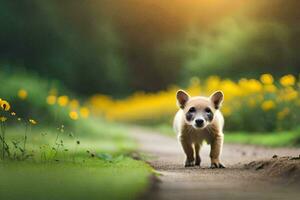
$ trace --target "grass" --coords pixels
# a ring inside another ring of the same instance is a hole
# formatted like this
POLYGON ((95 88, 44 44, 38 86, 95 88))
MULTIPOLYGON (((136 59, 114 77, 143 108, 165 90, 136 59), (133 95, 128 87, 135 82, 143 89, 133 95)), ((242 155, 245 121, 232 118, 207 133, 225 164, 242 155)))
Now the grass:
MULTIPOLYGON (((18 199, 47 199, 51 200, 70 199, 134 199, 148 188, 148 179, 152 172, 151 168, 148 165, 141 161, 134 160, 127 155, 136 148, 136 144, 128 136, 124 127, 113 124, 107 124, 99 120, 91 120, 77 122, 74 130, 69 130, 66 126, 63 131, 59 131, 55 128, 43 127, 32 127, 32 131, 28 133, 28 143, 27 148, 34 156, 24 161, 15 161, 10 160, 0 161, 0 198, 13 200, 18 199), (59 141, 62 140, 64 144, 59 149, 55 158, 52 148, 55 146, 56 134, 59 133, 59 141)), ((7 130, 8 141, 21 139, 25 128, 19 127, 14 127, 7 130)))
POLYGON ((300 146, 300 131, 281 131, 283 132, 263 133, 255 133, 239 132, 229 133, 225 135, 225 142, 232 143, 249 144, 266 146, 273 147, 285 147, 300 146))
POLYGON ((0 165, 0 174, 1 178, 0 185, 0 193, 1 199, 8 199, 12 200, 23 199, 29 199, 33 200, 38 199, 79 199, 135 199, 140 193, 144 191, 148 184, 149 168, 146 164, 129 158, 125 158, 119 161, 111 163, 99 160, 89 160, 81 164, 67 163, 50 163, 48 164, 27 162, 25 163, 12 162, 6 163, 0 165))
MULTIPOLYGON (((241 132, 243 131, 237 132, 229 132, 225 130, 225 142, 228 143, 235 143, 246 144, 259 145, 273 147, 287 147, 300 146, 300 130, 298 129, 292 131, 269 132, 241 132)), ((153 128, 161 133, 166 135, 175 137, 176 134, 174 132, 171 125, 162 124, 151 128, 153 128)))
POLYGON ((80 164, 68 163, 53 163, 49 164, 33 163, 7 163, 0 165, 0 174, 1 178, 0 187, 1 199, 8 199, 12 200, 17 199, 132 199, 137 196, 140 192, 144 191, 147 185, 147 180, 149 173, 149 168, 144 163, 126 158, 115 163, 108 163, 104 161, 94 160, 90 160, 80 164))

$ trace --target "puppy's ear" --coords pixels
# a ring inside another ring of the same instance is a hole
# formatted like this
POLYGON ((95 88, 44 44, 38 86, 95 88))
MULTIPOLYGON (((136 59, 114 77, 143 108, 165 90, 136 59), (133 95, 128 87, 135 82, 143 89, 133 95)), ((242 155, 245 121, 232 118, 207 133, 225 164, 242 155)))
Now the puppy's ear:
POLYGON ((190 97, 186 92, 182 90, 178 90, 176 95, 177 101, 177 105, 182 109, 184 108, 186 104, 190 97))
POLYGON ((222 91, 217 91, 213 93, 210 97, 211 100, 215 108, 215 109, 219 109, 221 106, 224 99, 224 95, 222 91))

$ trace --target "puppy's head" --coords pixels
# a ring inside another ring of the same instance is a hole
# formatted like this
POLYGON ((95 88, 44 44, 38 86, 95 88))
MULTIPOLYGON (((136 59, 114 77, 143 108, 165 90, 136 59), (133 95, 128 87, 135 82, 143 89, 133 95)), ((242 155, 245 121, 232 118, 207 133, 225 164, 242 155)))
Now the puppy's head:
POLYGON ((177 103, 179 107, 183 110, 185 117, 185 123, 192 126, 193 128, 198 129, 203 129, 213 121, 215 112, 220 108, 224 98, 224 95, 222 91, 217 91, 213 93, 210 97, 200 97, 202 96, 194 97, 190 97, 187 92, 183 91, 184 90, 179 90, 176 95, 177 99, 177 103))

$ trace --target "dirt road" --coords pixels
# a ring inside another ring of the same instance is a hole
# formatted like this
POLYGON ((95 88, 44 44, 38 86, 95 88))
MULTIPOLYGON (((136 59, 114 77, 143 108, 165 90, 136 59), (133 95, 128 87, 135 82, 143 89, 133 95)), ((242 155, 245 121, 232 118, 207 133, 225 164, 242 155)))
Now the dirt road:
POLYGON ((224 144, 222 159, 227 168, 225 169, 210 169, 209 150, 209 146, 203 146, 201 150, 201 156, 202 160, 201 167, 183 168, 184 155, 175 135, 171 137, 164 136, 160 134, 139 128, 132 128, 132 136, 137 140, 140 145, 140 150, 148 156, 148 160, 153 167, 160 173, 159 180, 156 184, 154 189, 147 194, 147 199, 164 200, 173 200, 182 199, 186 200, 193 199, 214 199, 218 200, 247 199, 300 199, 300 186, 287 184, 287 181, 270 176, 266 176, 264 170, 246 169, 245 164, 255 160, 259 160, 263 159, 268 160, 275 154, 279 156, 299 156, 300 149, 269 148, 241 145, 224 144))

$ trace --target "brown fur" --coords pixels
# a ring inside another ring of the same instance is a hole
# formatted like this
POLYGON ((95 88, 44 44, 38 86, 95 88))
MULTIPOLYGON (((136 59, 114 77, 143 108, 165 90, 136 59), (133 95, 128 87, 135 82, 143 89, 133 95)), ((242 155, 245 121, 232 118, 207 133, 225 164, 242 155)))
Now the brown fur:
POLYGON ((180 142, 182 146, 183 150, 186 155, 186 159, 185 164, 186 167, 196 165, 200 165, 201 159, 199 153, 202 144, 204 140, 211 146, 210 159, 211 157, 211 168, 222 168, 225 166, 221 163, 220 159, 223 143, 223 128, 224 120, 222 115, 219 109, 222 103, 223 99, 223 93, 219 91, 215 93, 209 97, 191 97, 185 92, 181 90, 177 92, 177 98, 180 109, 177 113, 174 120, 174 128, 178 136, 180 142), (209 108, 213 116, 212 121, 205 120, 203 127, 198 128, 195 124, 195 120, 200 119, 204 119, 206 114, 205 109, 209 108), (193 106, 197 110, 193 113, 196 119, 189 121, 187 120, 186 115, 193 106))

